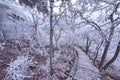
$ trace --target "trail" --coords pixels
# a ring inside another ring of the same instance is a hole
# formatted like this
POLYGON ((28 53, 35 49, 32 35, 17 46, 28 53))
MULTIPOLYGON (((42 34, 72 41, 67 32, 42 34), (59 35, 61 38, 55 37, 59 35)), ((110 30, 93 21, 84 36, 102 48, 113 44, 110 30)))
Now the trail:
POLYGON ((72 80, 101 80, 100 77, 98 69, 92 64, 92 62, 86 54, 81 50, 77 48, 78 54, 78 59, 75 71, 74 79, 72 80))

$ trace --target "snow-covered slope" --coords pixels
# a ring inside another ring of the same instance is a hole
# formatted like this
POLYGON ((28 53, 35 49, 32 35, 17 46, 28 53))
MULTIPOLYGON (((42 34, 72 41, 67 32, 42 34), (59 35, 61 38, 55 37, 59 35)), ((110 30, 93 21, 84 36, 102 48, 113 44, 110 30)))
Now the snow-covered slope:
POLYGON ((30 25, 31 25, 27 18, 29 17, 29 14, 27 15, 24 8, 21 7, 15 3, 14 3, 7 1, 0 1, 0 30, 1 34, 0 38, 11 39, 17 39, 23 37, 30 37, 31 33, 30 35, 30 28, 31 30, 30 25), (24 13, 23 11, 24 9, 24 13))

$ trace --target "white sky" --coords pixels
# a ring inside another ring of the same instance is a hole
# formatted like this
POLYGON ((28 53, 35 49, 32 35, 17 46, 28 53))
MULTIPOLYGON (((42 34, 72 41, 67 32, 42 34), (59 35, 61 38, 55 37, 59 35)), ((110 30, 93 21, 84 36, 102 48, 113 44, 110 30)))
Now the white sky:
MULTIPOLYGON (((55 6, 59 6, 61 3, 61 1, 58 1, 54 3, 55 6)), ((57 8, 54 8, 54 12, 57 13, 59 12, 59 7, 55 7, 57 8)), ((71 0, 72 4, 75 4, 76 0, 71 0)))

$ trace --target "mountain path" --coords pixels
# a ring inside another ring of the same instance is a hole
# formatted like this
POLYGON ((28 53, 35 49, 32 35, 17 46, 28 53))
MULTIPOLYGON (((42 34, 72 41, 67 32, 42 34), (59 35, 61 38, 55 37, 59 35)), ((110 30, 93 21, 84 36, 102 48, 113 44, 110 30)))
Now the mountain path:
POLYGON ((78 51, 78 59, 75 71, 74 75, 74 79, 72 80, 101 80, 100 77, 99 70, 94 66, 92 62, 89 58, 81 49, 77 48, 76 50, 78 51))

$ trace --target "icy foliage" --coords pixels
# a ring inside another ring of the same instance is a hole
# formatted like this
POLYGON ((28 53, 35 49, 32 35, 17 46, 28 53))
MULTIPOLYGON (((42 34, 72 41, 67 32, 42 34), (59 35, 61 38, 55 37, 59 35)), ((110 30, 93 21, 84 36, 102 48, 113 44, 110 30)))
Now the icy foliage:
POLYGON ((32 57, 31 57, 27 55, 24 56, 18 56, 16 60, 12 61, 11 62, 8 67, 7 69, 7 73, 8 73, 6 76, 5 80, 11 79, 16 80, 24 80, 22 79, 33 77, 31 76, 35 74, 28 68, 31 66, 35 66, 35 62, 33 62, 32 57))

